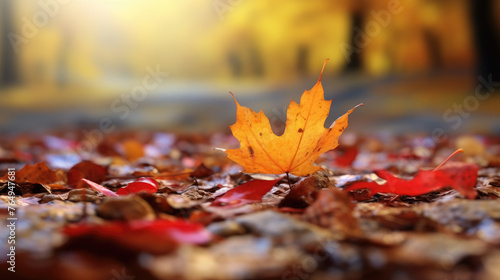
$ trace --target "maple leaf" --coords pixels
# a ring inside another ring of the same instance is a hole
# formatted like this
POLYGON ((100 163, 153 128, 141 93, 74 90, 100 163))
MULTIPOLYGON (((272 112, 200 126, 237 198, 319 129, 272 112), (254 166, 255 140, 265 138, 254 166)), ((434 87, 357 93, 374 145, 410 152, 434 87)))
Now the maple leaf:
POLYGON ((277 136, 272 130, 269 120, 262 111, 257 113, 246 107, 241 106, 233 96, 237 109, 237 121, 229 128, 240 143, 240 148, 236 149, 222 150, 227 153, 228 158, 243 166, 246 173, 260 173, 275 174, 290 173, 297 176, 306 176, 322 168, 313 164, 321 154, 338 147, 338 139, 348 124, 348 116, 358 105, 336 120, 329 128, 325 128, 324 124, 329 112, 332 100, 324 100, 324 93, 321 83, 322 74, 327 61, 326 59, 317 82, 312 89, 304 91, 299 104, 292 100, 287 111, 287 118, 285 131, 281 136, 277 136))

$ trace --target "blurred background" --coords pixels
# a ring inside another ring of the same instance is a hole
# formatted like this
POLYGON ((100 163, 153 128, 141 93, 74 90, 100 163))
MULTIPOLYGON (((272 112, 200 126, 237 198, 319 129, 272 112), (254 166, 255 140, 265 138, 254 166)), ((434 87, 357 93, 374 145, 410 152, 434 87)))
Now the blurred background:
POLYGON ((366 104, 352 115, 349 131, 373 132, 386 130, 396 133, 418 132, 429 133, 500 133, 500 102, 500 1, 448 0, 391 0, 325 1, 273 0, 189 0, 185 1, 129 0, 0 0, 0 133, 103 126, 121 128, 155 129, 192 132, 229 131, 227 127, 235 121, 235 105, 228 91, 233 92, 241 104, 257 111, 263 109, 277 131, 283 130, 287 107, 291 99, 298 101, 303 91, 312 87, 316 82, 325 59, 329 58, 323 79, 326 98, 333 99, 332 110, 327 124, 360 102, 366 104))

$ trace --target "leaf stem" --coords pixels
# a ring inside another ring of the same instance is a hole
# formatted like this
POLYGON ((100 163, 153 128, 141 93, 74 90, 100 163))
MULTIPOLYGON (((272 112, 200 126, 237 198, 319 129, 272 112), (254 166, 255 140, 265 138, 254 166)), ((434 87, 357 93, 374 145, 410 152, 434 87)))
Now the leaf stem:
POLYGON ((434 171, 438 170, 440 168, 455 155, 459 153, 462 153, 463 151, 463 149, 458 149, 449 156, 439 165, 432 171, 434 171))
POLYGON ((291 184, 289 174, 289 172, 286 172, 287 181, 289 185, 289 186, 291 190, 291 184))

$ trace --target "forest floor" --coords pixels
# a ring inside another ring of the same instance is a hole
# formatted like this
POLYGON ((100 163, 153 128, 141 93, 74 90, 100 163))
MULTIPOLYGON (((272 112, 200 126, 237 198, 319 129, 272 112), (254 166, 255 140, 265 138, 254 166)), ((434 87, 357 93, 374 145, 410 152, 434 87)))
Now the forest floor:
POLYGON ((109 134, 96 146, 81 154, 82 132, 63 131, 50 133, 10 135, 0 139, 0 183, 0 274, 3 279, 97 279, 436 279, 499 279, 500 245, 500 138, 486 135, 448 137, 446 141, 436 143, 429 136, 415 135, 407 136, 346 134, 336 150, 323 154, 317 162, 324 170, 306 177, 242 173, 240 167, 229 160, 223 152, 213 151, 215 147, 229 148, 238 146, 236 140, 228 134, 175 134, 164 132, 116 132, 109 134), (356 184, 384 183, 383 172, 392 174, 403 180, 412 180, 407 188, 394 189, 396 193, 423 190, 426 185, 432 189, 416 195, 371 191, 366 188, 353 189, 356 184), (426 169, 433 169, 457 148, 463 148, 465 152, 456 156, 441 169, 445 179, 425 183, 415 179, 426 169), (474 183, 466 187, 461 180, 474 183))

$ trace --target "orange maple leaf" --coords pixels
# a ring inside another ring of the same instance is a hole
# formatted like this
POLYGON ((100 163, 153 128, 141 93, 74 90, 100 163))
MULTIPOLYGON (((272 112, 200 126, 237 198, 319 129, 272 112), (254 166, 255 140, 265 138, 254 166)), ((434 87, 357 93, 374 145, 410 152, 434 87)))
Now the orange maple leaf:
POLYGON ((229 127, 240 144, 240 148, 225 150, 229 158, 244 167, 246 173, 256 173, 277 174, 288 173, 298 176, 306 176, 322 168, 313 164, 321 154, 338 147, 338 139, 348 124, 348 115, 357 107, 364 104, 358 105, 339 118, 328 128, 323 127, 328 116, 332 100, 324 101, 324 92, 321 83, 322 75, 327 59, 324 64, 318 81, 311 90, 307 90, 303 93, 299 105, 292 100, 287 111, 287 118, 285 131, 281 136, 277 136, 272 130, 269 120, 262 111, 257 113, 246 107, 240 106, 233 95, 237 108, 237 122, 229 127))

